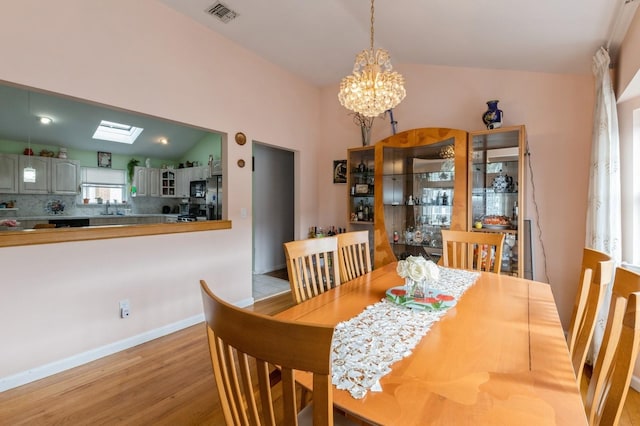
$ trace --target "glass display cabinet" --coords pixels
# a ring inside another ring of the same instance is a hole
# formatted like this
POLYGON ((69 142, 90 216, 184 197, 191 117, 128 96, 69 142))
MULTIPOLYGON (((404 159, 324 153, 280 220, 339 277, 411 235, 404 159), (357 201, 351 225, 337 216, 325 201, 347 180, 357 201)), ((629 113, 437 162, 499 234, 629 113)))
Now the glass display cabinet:
POLYGON ((501 272, 523 277, 523 265, 524 251, 523 247, 524 187, 525 180, 524 171, 524 158, 526 135, 524 126, 513 126, 492 130, 486 130, 469 133, 469 157, 470 161, 469 174, 468 229, 486 232, 500 232, 505 234, 505 241, 501 263, 501 272))
POLYGON ((423 128, 406 131, 382 140, 375 145, 375 192, 374 227, 375 237, 374 268, 411 255, 419 255, 438 262, 442 252, 441 229, 467 229, 467 160, 467 132, 461 130, 437 128, 423 128))
POLYGON ((373 147, 362 147, 348 150, 347 168, 348 172, 347 179, 347 185, 349 189, 348 216, 349 230, 361 230, 362 226, 372 226, 374 222, 374 190, 375 186, 374 171, 374 166, 375 162, 374 157, 375 152, 373 147))

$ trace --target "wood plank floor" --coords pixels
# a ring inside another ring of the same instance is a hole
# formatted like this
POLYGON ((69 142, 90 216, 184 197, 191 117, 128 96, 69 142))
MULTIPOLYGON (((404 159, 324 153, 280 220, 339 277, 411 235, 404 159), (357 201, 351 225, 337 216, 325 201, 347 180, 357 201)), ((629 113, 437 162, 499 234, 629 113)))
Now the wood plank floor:
MULTIPOLYGON (((110 425, 223 425, 224 421, 219 405, 209 357, 204 324, 199 324, 175 333, 24 386, 0 393, 0 425, 87 425, 91 424, 110 425)), ((630 390, 620 425, 640 425, 640 393, 630 390)), ((253 310, 267 314, 274 314, 292 305, 291 294, 285 294, 256 303, 253 310)))

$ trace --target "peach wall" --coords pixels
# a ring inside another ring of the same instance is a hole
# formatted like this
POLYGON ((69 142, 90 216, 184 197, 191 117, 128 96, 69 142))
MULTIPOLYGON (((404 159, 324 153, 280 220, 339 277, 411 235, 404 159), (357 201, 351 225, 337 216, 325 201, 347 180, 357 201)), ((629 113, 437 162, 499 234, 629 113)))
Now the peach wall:
MULTIPOLYGON (((258 140, 295 151, 299 162, 305 164, 304 173, 298 172, 296 206, 298 235, 317 219, 316 147, 319 140, 319 90, 153 0, 116 0, 102 1, 66 0, 54 3, 28 0, 4 4, 0 16, 0 79, 228 133, 230 141, 237 131, 243 131, 250 140, 258 140)), ((0 384, 4 377, 106 345, 197 315, 202 312, 198 280, 204 277, 223 298, 238 303, 251 303, 251 167, 237 168, 237 158, 251 159, 251 143, 241 147, 231 142, 226 145, 224 159, 228 163, 226 199, 233 230, 0 249, 0 324, 0 384), (127 320, 118 319, 118 301, 129 297, 133 315, 127 320), (250 213, 246 219, 240 216, 242 207, 250 213)))
MULTIPOLYGON (((482 114, 486 109, 486 100, 499 99, 499 106, 504 112, 505 125, 525 124, 528 133, 542 236, 540 241, 537 229, 533 228, 535 280, 546 281, 541 241, 544 242, 548 275, 564 326, 569 322, 575 294, 585 236, 586 209, 594 95, 592 75, 561 75, 499 70, 458 68, 402 64, 395 67, 406 79, 407 98, 394 110, 394 117, 398 122, 398 131, 421 127, 451 127, 469 131, 483 129, 482 114)), ((336 101, 337 85, 322 91, 323 130, 329 133, 323 137, 324 145, 320 152, 320 165, 329 171, 332 159, 345 158, 344 148, 360 146, 359 129, 352 122, 347 111, 336 101)), ((346 186, 331 184, 330 177, 320 174, 318 187, 330 187, 330 192, 323 199, 323 203, 331 207, 320 211, 320 224, 346 223, 346 186)), ((375 120, 372 140, 377 141, 391 134, 390 124, 387 120, 375 120)), ((526 207, 526 218, 538 223, 529 186, 526 207)), ((349 64, 345 64, 345 73, 349 72, 349 64)))

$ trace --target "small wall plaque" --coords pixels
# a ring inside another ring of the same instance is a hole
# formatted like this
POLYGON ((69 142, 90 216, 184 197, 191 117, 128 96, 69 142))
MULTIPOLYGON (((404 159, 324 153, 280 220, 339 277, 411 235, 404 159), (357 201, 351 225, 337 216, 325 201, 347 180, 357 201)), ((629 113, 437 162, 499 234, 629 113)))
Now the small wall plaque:
POLYGON ((235 136, 235 140, 238 145, 245 145, 246 141, 246 136, 244 133, 240 132, 237 132, 235 136))

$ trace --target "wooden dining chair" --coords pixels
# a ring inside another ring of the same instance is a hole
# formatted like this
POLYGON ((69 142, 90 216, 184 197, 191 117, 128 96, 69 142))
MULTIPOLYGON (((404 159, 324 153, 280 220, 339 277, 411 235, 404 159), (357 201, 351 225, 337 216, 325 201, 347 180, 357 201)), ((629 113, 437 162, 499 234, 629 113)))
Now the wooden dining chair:
POLYGON ((567 342, 578 385, 581 381, 587 355, 592 339, 596 324, 598 313, 601 308, 606 291, 613 277, 613 262, 611 257, 604 253, 584 247, 583 252, 581 272, 571 320, 567 336, 567 342))
POLYGON ((290 285, 295 303, 300 303, 341 284, 338 263, 338 252, 337 237, 314 238, 284 243, 284 248, 290 285))
POLYGON ((442 243, 443 247, 442 256, 442 265, 448 267, 500 273, 504 238, 504 233, 473 232, 449 230, 442 230, 442 243))
POLYGON ((343 233, 337 235, 338 245, 338 252, 340 276, 342 282, 346 282, 372 271, 369 238, 369 231, 364 231, 358 231, 343 233))
POLYGON ((596 360, 584 402, 587 416, 590 425, 613 425, 617 424, 625 402, 640 344, 640 274, 622 268, 616 270, 606 327, 601 347, 596 360))
POLYGON ((331 377, 331 342, 334 330, 331 326, 314 325, 278 320, 268 316, 241 309, 225 302, 212 293, 205 281, 200 281, 211 360, 226 425, 273 425, 280 424, 297 425, 299 420, 313 418, 313 425, 334 425, 333 399, 331 377), (297 411, 294 370, 313 372, 313 402, 299 413, 297 411), (269 364, 279 366, 281 373, 282 399, 274 398, 269 379, 269 364))

